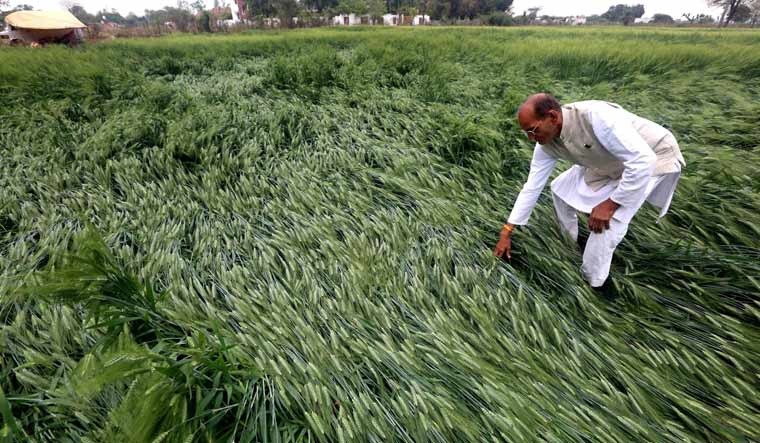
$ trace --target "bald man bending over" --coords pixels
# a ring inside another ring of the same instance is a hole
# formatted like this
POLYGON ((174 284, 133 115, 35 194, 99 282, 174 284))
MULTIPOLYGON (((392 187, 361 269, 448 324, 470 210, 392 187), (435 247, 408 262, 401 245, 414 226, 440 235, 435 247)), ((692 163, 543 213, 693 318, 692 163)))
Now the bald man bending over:
POLYGON ((518 109, 518 122, 529 139, 536 142, 528 178, 517 198, 494 251, 495 256, 511 258, 511 236, 516 225, 525 225, 558 159, 570 161, 574 165, 551 182, 551 187, 555 210, 561 231, 580 244, 583 251, 582 273, 593 288, 605 287, 614 250, 626 234, 630 222, 645 200, 660 209, 659 218, 666 214, 676 187, 684 160, 674 136, 662 126, 628 112, 617 104, 593 100, 562 105, 549 94, 541 93, 529 97, 518 109), (589 236, 586 242, 578 237, 577 211, 589 214, 589 236))

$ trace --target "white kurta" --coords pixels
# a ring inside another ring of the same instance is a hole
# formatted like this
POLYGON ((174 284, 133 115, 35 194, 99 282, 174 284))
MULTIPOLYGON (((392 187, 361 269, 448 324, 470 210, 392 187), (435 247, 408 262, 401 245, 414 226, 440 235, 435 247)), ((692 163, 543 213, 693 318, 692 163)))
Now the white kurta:
MULTIPOLYGON (((556 178, 551 185, 552 191, 570 206, 581 212, 590 213, 595 206, 609 198, 620 205, 613 216, 616 220, 628 224, 645 200, 660 208, 660 217, 666 215, 681 172, 656 176, 652 176, 655 156, 652 150, 633 128, 629 121, 631 114, 624 110, 611 110, 607 107, 603 112, 591 112, 591 120, 594 134, 608 151, 623 162, 625 169, 621 179, 611 181, 601 188, 595 191, 586 184, 583 177, 585 168, 576 164, 556 178)), ((540 144, 536 144, 528 178, 516 200, 507 222, 517 225, 527 224, 531 213, 557 161, 544 150, 540 144)), ((676 161, 679 171, 681 165, 676 161)))
MULTIPOLYGON (((602 112, 591 111, 591 123, 594 134, 603 146, 624 164, 624 171, 620 180, 612 180, 596 191, 590 188, 584 180, 585 167, 576 164, 558 176, 551 184, 556 215, 561 229, 574 240, 578 238, 577 211, 590 214, 594 207, 609 198, 621 205, 614 213, 609 228, 600 233, 590 233, 583 255, 582 273, 592 287, 601 286, 608 277, 614 251, 627 232, 629 222, 646 200, 661 209, 659 217, 666 215, 680 175, 681 165, 675 160, 679 172, 654 176, 656 156, 651 148, 634 129, 631 123, 631 114, 624 110, 614 110, 604 107, 602 112)), ((557 161, 544 150, 538 143, 535 147, 528 178, 517 198, 507 222, 517 225, 525 225, 557 161)))

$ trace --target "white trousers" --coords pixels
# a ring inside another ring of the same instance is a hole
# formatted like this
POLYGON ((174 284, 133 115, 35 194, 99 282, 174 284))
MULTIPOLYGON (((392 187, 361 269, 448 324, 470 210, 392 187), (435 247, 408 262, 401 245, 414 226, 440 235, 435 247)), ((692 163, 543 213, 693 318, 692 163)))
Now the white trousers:
MULTIPOLYGON (((614 251, 627 232, 628 224, 613 218, 610 222, 610 228, 600 233, 590 233, 583 255, 583 262, 581 268, 584 277, 592 287, 600 287, 608 277, 614 251)), ((578 238, 578 218, 576 210, 553 192, 552 193, 555 210, 561 231, 575 242, 578 238)))

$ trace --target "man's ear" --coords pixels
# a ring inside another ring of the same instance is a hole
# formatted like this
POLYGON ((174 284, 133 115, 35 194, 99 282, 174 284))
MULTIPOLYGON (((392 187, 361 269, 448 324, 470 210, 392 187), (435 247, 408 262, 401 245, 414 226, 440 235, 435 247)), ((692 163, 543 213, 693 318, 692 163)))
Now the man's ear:
POLYGON ((552 123, 558 123, 559 119, 559 112, 553 109, 548 111, 550 118, 552 123))

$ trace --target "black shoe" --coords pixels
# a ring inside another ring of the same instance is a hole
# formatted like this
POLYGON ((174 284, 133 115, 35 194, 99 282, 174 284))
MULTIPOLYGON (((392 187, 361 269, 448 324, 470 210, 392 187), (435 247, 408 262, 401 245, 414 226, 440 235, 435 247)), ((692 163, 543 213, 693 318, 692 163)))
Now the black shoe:
POLYGON ((613 301, 618 295, 617 291, 613 283, 611 278, 607 278, 601 286, 597 287, 592 287, 592 289, 598 293, 602 297, 609 301, 613 301))

